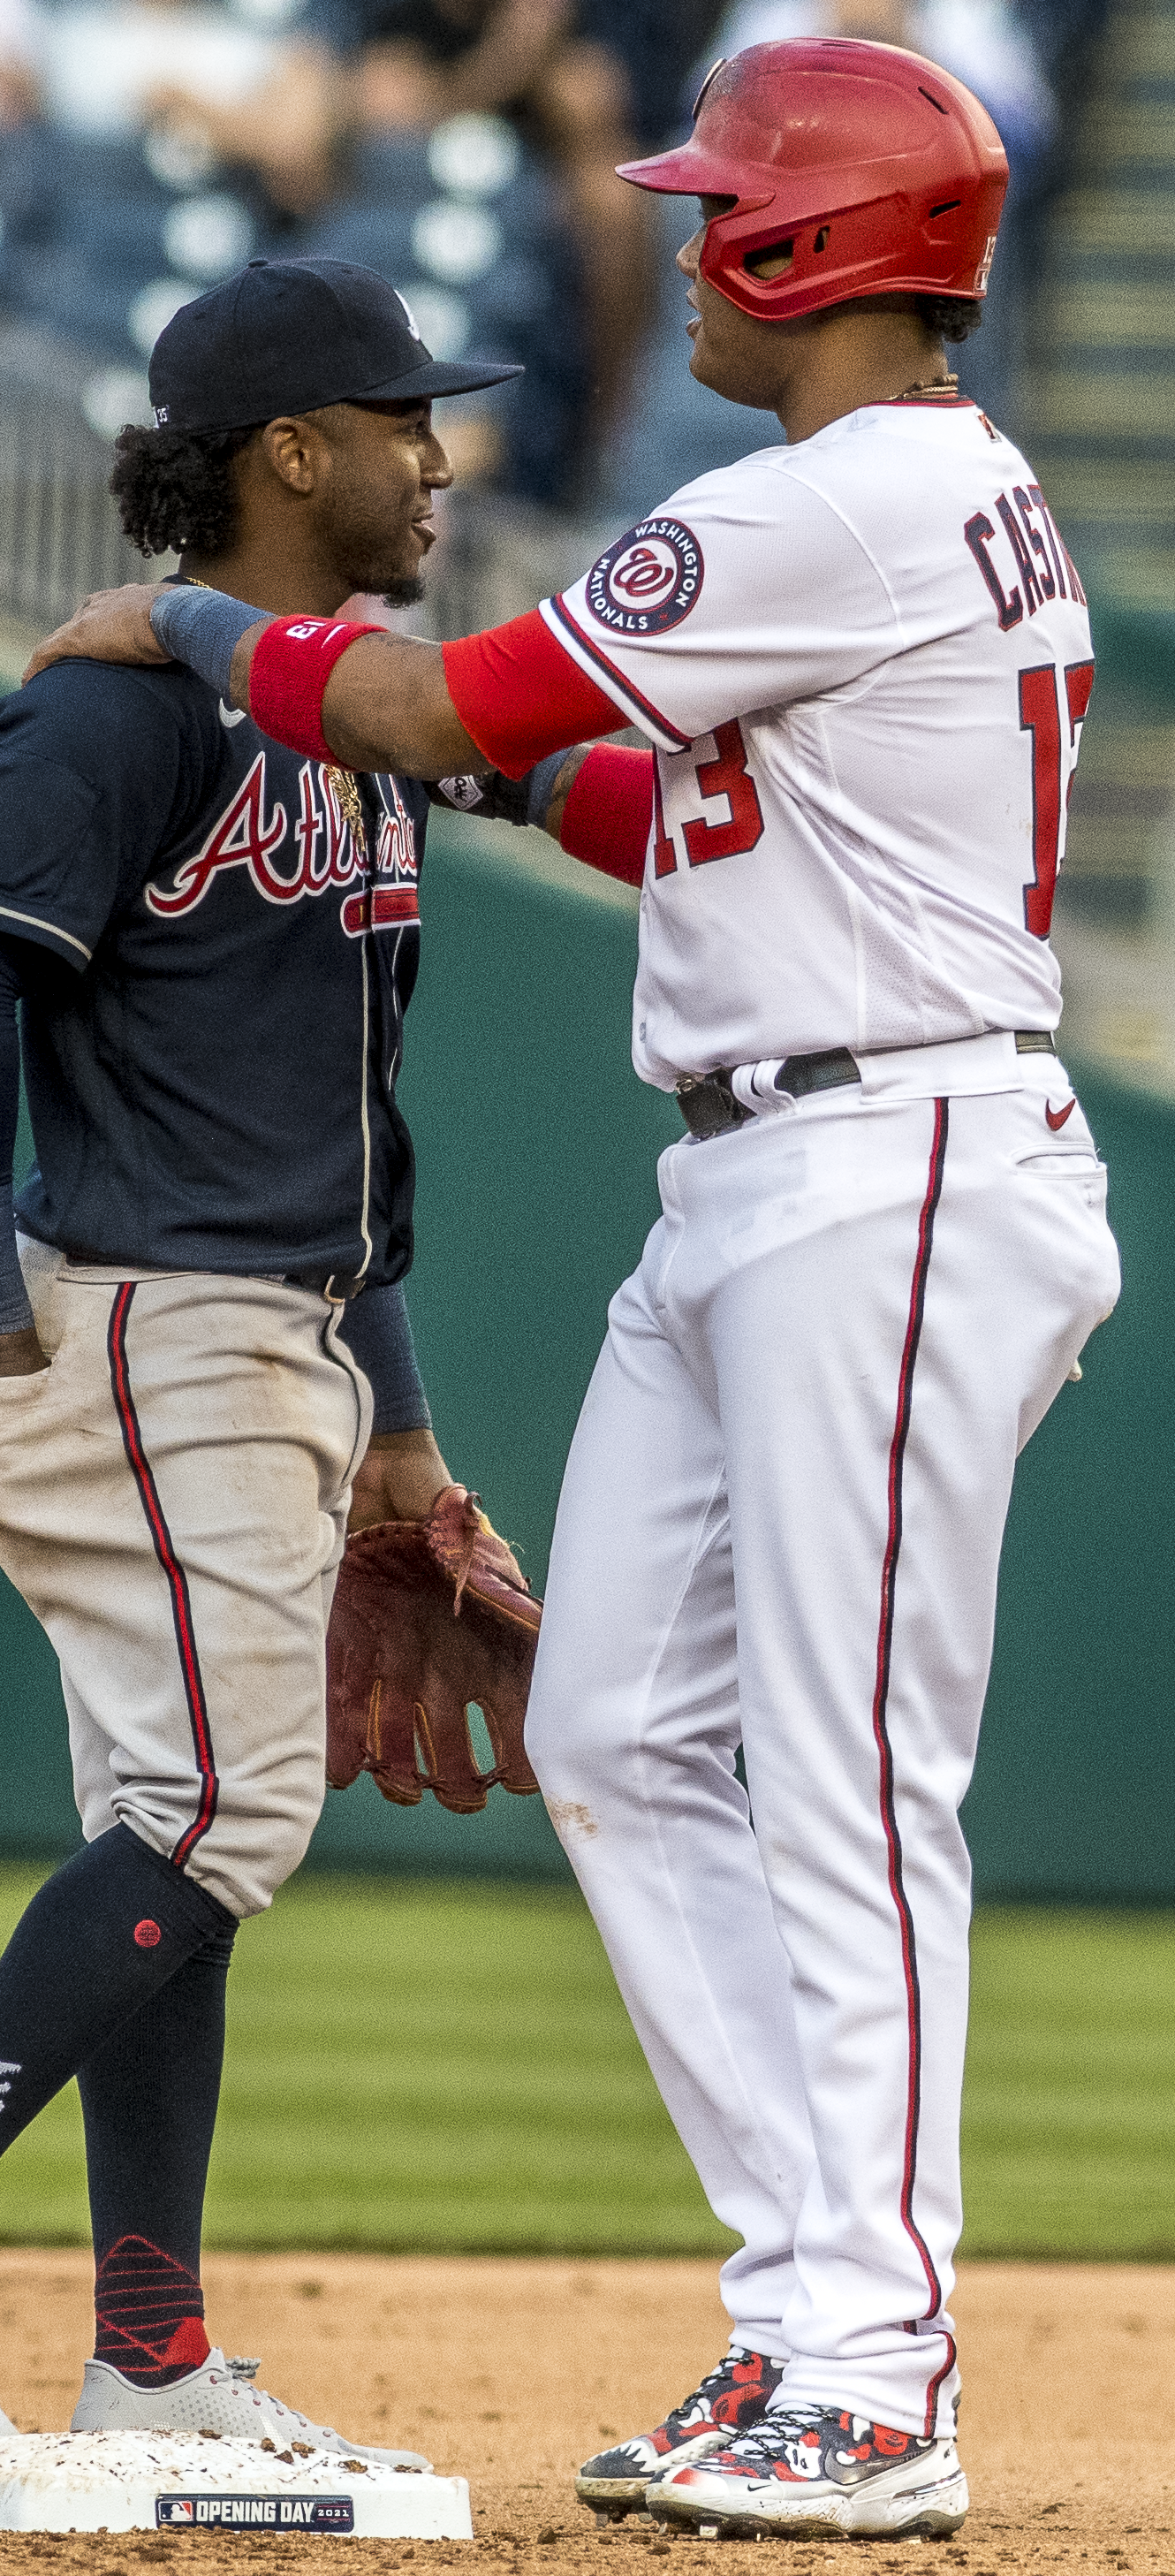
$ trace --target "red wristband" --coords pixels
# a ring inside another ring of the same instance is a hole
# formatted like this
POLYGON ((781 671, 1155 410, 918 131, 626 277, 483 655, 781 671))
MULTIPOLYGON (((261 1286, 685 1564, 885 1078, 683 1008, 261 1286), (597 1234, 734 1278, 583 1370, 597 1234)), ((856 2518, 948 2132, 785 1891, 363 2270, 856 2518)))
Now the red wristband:
POLYGON ((606 874, 636 886, 642 882, 653 811, 653 754, 645 750, 607 744, 595 747, 581 765, 567 798, 560 830, 560 844, 566 851, 606 874))
POLYGON ((303 617, 276 618, 266 627, 254 651, 249 680, 249 711, 260 730, 279 742, 329 764, 336 758, 322 731, 322 704, 327 682, 337 661, 361 635, 386 631, 375 624, 303 617))
POLYGON ((554 636, 536 609, 499 627, 442 645, 448 694, 464 727, 483 754, 508 776, 517 779, 545 755, 583 740, 624 729, 630 716, 588 678, 554 636))

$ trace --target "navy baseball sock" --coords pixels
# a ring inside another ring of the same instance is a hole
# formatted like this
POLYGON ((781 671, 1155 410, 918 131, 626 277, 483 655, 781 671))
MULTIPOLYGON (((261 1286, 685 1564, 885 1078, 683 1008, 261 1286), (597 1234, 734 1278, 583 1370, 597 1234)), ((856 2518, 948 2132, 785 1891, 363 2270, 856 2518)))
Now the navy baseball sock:
POLYGON ((0 2153, 62 2086, 210 1940, 235 1930, 235 1916, 120 1823, 73 1856, 38 1892, 20 1920, 0 1961, 0 2153))
POLYGON ((223 2056, 226 1981, 234 1931, 223 1930, 193 1952, 162 1989, 136 2012, 79 2070, 95 2260, 96 2359, 111 2364, 139 2387, 163 2388, 197 2367, 208 2354, 199 2266, 204 2191, 217 2109, 223 2056))

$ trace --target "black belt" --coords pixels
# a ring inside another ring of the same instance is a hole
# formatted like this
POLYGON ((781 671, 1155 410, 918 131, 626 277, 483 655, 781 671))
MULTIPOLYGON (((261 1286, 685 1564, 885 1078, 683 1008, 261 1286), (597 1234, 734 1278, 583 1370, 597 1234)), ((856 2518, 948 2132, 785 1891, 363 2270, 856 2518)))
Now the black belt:
MULTIPOLYGON (((686 1126, 695 1137, 706 1139, 742 1125, 755 1115, 733 1095, 733 1068, 717 1068, 703 1076, 682 1076, 676 1087, 676 1097, 686 1126)), ((859 1084, 861 1077, 858 1061, 848 1049, 838 1048, 815 1053, 790 1056, 781 1064, 774 1079, 774 1089, 797 1098, 830 1088, 859 1084)), ((1031 1030, 1013 1032, 1017 1053, 1056 1052, 1051 1032, 1031 1030)))

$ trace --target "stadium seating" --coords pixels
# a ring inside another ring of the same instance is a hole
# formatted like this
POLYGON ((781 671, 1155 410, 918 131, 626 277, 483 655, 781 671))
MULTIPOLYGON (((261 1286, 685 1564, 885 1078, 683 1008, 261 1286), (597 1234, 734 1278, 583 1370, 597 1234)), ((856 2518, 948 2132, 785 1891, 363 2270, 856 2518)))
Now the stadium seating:
MULTIPOLYGON (((96 352, 142 365, 157 333, 180 303, 248 259, 267 243, 273 225, 248 195, 218 177, 196 189, 178 189, 156 173, 140 141, 113 141, 52 135, 53 186, 50 206, 13 250, 5 283, 19 310, 96 352)), ((43 130, 30 129, 17 140, 24 147, 43 130)))
POLYGON ((486 115, 450 118, 430 135, 369 143, 356 154, 350 190, 303 235, 305 252, 361 262, 375 269, 404 291, 426 343, 437 357, 491 355, 523 363, 526 379, 492 399, 507 451, 501 487, 530 499, 555 502, 565 497, 574 458, 576 428, 588 391, 578 318, 576 258, 547 177, 506 122, 486 115))
POLYGON ((1146 12, 1115 0, 1090 89, 1065 140, 1065 187, 1053 213, 1035 308, 1033 344, 1025 398, 1031 453, 1089 590, 1099 665, 1095 710, 1075 787, 1065 877, 1066 902, 1093 917, 1135 927, 1155 918, 1174 920, 1172 779, 1175 774, 1175 621, 1171 578, 1175 567, 1175 377, 1171 366, 1175 274, 1175 0, 1158 0, 1146 12))
POLYGON ((435 355, 492 354, 525 364, 525 388, 498 398, 495 408, 506 448, 502 487, 530 499, 555 502, 565 496, 587 386, 578 328, 576 259, 547 178, 508 125, 494 117, 452 118, 432 135, 366 145, 352 159, 346 191, 310 224, 281 220, 248 177, 214 167, 195 173, 168 160, 153 141, 72 137, 35 125, 6 138, 0 158, 0 300, 8 311, 57 333, 122 375, 141 374, 157 333, 181 303, 257 254, 337 257, 370 265, 404 290, 435 355))

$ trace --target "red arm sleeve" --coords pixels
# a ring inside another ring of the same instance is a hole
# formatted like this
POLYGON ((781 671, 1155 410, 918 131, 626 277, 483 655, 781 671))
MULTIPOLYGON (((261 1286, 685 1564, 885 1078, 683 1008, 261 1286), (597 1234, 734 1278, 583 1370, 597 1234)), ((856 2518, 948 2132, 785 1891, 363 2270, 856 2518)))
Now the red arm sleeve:
POLYGON ((461 722, 484 755, 510 778, 518 778, 539 760, 558 749, 625 728, 631 718, 584 674, 555 638, 536 609, 497 628, 442 645, 448 691, 461 722))
POLYGON ((560 845, 571 854, 608 875, 635 886, 642 882, 653 809, 653 752, 606 744, 592 750, 581 766, 567 798, 560 833, 560 845))

